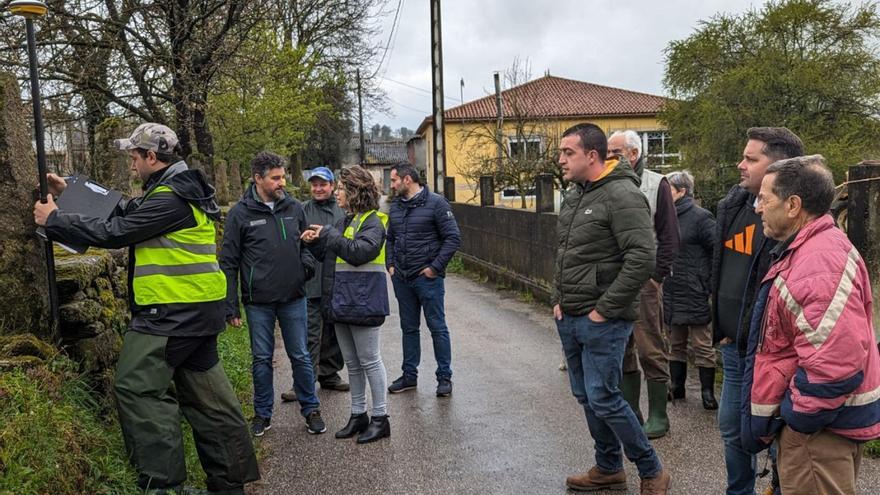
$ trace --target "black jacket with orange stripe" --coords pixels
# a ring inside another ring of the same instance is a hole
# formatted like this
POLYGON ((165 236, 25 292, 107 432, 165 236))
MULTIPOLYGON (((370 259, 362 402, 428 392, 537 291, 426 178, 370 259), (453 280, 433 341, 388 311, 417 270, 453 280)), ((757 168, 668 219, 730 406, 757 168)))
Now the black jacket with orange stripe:
POLYGON ((757 292, 761 281, 769 269, 771 262, 770 253, 777 243, 771 239, 765 238, 751 267, 740 308, 736 336, 728 336, 723 334, 718 323, 718 289, 721 283, 721 258, 724 247, 725 237, 740 208, 747 204, 749 200, 754 200, 754 196, 737 184, 728 192, 727 196, 718 203, 716 215, 716 224, 712 265, 712 286, 713 343, 717 343, 726 337, 733 337, 741 356, 745 356, 751 317, 753 311, 757 292))

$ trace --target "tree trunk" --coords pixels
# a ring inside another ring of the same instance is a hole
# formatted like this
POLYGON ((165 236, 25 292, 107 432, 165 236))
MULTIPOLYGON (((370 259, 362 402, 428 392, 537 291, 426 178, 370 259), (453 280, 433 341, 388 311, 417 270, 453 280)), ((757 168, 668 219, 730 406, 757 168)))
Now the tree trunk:
POLYGON ((238 201, 243 194, 243 187, 240 169, 240 164, 238 160, 231 160, 229 171, 229 184, 230 186, 229 190, 232 201, 238 201))
POLYGON ((31 332, 44 339, 54 341, 58 338, 57 331, 52 328, 48 292, 47 272, 43 246, 36 233, 33 218, 34 190, 38 180, 30 131, 32 127, 20 98, 20 88, 14 76, 9 74, 0 74, 0 307, 3 311, 3 316, 0 320, 0 335, 18 334, 31 332))
POLYGON ((210 131, 206 116, 206 100, 205 95, 200 95, 194 99, 192 111, 192 124, 197 148, 202 157, 202 161, 203 167, 210 183, 215 183, 214 164, 214 152, 213 137, 210 131))
POLYGON ((227 173, 227 165, 226 161, 221 159, 222 160, 216 160, 214 164, 215 174, 215 180, 214 184, 215 190, 215 196, 219 205, 224 206, 229 203, 229 187, 227 173))

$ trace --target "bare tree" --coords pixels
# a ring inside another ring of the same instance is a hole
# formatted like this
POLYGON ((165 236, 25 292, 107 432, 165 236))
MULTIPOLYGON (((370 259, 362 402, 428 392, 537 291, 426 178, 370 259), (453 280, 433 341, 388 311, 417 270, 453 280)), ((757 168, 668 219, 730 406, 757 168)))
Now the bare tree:
POLYGON ((464 177, 472 185, 475 198, 479 185, 479 177, 489 175, 494 177, 496 192, 513 189, 520 197, 521 208, 527 208, 526 197, 534 194, 535 182, 539 174, 550 173, 558 177, 558 170, 555 164, 560 132, 559 124, 554 120, 541 115, 539 103, 543 95, 528 84, 530 77, 529 63, 515 59, 512 65, 503 73, 503 86, 507 88, 502 94, 504 122, 502 133, 497 133, 496 120, 467 123, 461 127, 461 144, 466 156, 465 163, 460 168, 464 177), (497 150, 501 151, 500 159, 496 156, 497 150))
MULTIPOLYGON (((213 156, 213 142, 205 117, 207 96, 214 78, 224 64, 239 47, 257 20, 264 0, 159 0, 147 3, 134 0, 55 0, 49 5, 52 13, 41 25, 39 37, 42 77, 48 100, 64 101, 66 96, 75 95, 66 103, 79 111, 67 113, 84 117, 89 125, 90 141, 94 150, 94 128, 115 110, 139 119, 165 123, 177 128, 185 157, 192 152, 192 135, 200 152, 210 160, 213 156)), ((6 18, 0 26, 0 38, 5 39, 9 48, 1 52, 0 67, 13 68, 22 80, 27 80, 26 61, 22 54, 23 39, 20 27, 6 18)))
MULTIPOLYGON (((56 111, 53 115, 86 122, 91 156, 95 154, 95 132, 102 121, 112 116, 165 123, 177 130, 185 158, 197 150, 209 173, 214 155, 214 136, 208 119, 210 95, 228 88, 216 86, 221 76, 234 73, 245 64, 260 64, 265 62, 238 56, 254 29, 269 29, 303 56, 296 62, 313 69, 314 84, 326 84, 328 74, 352 74, 357 66, 372 73, 380 56, 379 22, 386 13, 386 0, 155 0, 148 2, 136 0, 49 0, 50 15, 38 21, 38 51, 44 98, 56 111)), ((24 85, 28 78, 24 33, 20 19, 7 16, 0 18, 0 69, 12 71, 24 85)), ((367 99, 374 99, 374 108, 381 108, 382 93, 375 83, 379 78, 366 78, 367 99)))

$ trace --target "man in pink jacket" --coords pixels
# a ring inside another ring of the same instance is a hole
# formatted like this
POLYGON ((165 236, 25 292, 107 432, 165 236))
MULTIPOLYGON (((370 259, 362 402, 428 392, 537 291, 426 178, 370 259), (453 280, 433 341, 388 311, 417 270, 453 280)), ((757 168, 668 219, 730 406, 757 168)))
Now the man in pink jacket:
POLYGON ((756 210, 761 216, 765 236, 780 241, 772 253, 773 263, 759 290, 750 333, 749 356, 754 358, 753 384, 744 391, 744 447, 756 452, 778 438, 778 465, 782 494, 853 494, 864 442, 880 437, 880 356, 874 342, 871 287, 864 262, 845 234, 836 228, 828 212, 834 195, 833 178, 820 155, 785 159, 770 166, 762 182, 756 210))

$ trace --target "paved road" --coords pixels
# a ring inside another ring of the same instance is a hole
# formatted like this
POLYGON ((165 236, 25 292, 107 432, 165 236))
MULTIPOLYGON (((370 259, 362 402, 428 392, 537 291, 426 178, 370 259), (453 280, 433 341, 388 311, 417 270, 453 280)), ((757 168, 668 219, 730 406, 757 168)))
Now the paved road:
MULTIPOLYGON (((348 393, 319 391, 323 414, 329 426, 326 435, 309 436, 295 406, 277 404, 272 428, 261 441, 267 455, 262 465, 263 480, 253 487, 257 495, 283 494, 566 494, 564 479, 569 474, 588 469, 593 463, 592 443, 580 408, 570 393, 566 374, 558 370, 562 349, 547 309, 518 301, 514 296, 459 276, 447 278, 447 310, 453 345, 454 395, 443 400, 435 397, 434 363, 428 331, 424 331, 420 386, 416 391, 388 397, 393 437, 370 445, 356 445, 353 440, 336 440, 331 433, 343 427, 349 415, 348 393)), ((700 407, 695 377, 689 378, 689 401, 670 407, 672 434, 653 442, 663 462, 673 475, 673 494, 724 493, 724 475, 722 449, 713 414, 700 407)), ((401 355, 399 321, 395 307, 383 329, 383 355, 391 382, 400 374, 401 355)), ((880 460, 865 460, 859 485, 862 493, 871 493, 880 483, 880 460)), ((290 386, 290 365, 284 354, 276 352, 276 396, 290 386)), ((627 462, 630 493, 638 493, 638 477, 633 465, 627 462)))

